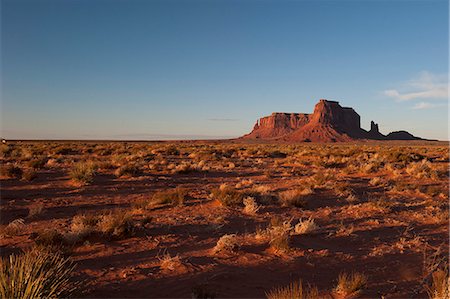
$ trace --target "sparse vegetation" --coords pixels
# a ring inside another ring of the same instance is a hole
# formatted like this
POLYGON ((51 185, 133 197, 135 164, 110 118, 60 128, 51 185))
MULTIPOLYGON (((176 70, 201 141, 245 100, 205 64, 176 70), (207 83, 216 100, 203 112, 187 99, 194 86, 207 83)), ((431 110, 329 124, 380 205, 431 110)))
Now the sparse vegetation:
POLYGON ((125 164, 116 169, 115 174, 118 177, 129 177, 138 176, 141 172, 140 168, 138 165, 134 164, 125 164))
POLYGON ((121 238, 129 235, 133 233, 134 226, 130 213, 129 215, 126 211, 118 210, 102 215, 97 224, 99 231, 105 235, 109 236, 113 238, 121 238))
POLYGON ((296 144, 251 144, 236 142, 8 142, 0 158, 2 204, 0 240, 4 257, 31 246, 43 251, 62 252, 66 255, 73 254, 82 269, 72 279, 92 278, 92 286, 83 297, 127 296, 131 286, 140 281, 138 295, 165 296, 168 286, 175 296, 183 296, 191 291, 193 298, 202 298, 248 296, 261 297, 266 289, 268 298, 346 298, 369 297, 380 292, 380 296, 413 296, 450 299, 447 292, 448 236, 448 146, 441 143, 395 144, 388 142, 352 144, 345 143, 327 144, 306 143, 296 144), (335 282, 329 273, 360 266, 362 259, 370 263, 367 273, 383 272, 392 259, 399 260, 399 275, 392 275, 387 282, 382 275, 371 275, 369 284, 366 276, 358 273, 343 273, 335 282), (438 249, 440 255, 420 273, 416 266, 427 259, 421 257, 422 251, 433 252, 438 249), (320 291, 300 281, 287 285, 297 277, 294 269, 304 269, 296 274, 320 287, 320 291), (276 280, 282 287, 269 291, 274 282, 266 277, 272 272, 277 274, 276 280), (247 288, 232 288, 229 283, 236 279, 247 288), (75 188, 68 183, 67 173, 77 186, 92 184, 85 188, 75 188), (208 278, 209 286, 197 285, 198 278, 208 278), (313 275, 303 272, 314 269, 313 275))
POLYGON ((23 174, 23 170, 18 166, 11 164, 7 164, 9 165, 2 165, 0 168, 0 172, 1 176, 3 176, 9 178, 21 179, 23 174))
POLYGON ((307 287, 303 286, 302 281, 295 281, 286 286, 276 288, 268 292, 266 295, 268 299, 316 299, 321 298, 319 295, 318 288, 309 286, 307 287))
POLYGON ((224 235, 218 240, 216 245, 213 249, 213 253, 215 254, 220 253, 229 253, 234 252, 239 248, 239 244, 237 239, 237 235, 233 234, 227 234, 225 235, 224 235))
POLYGON ((25 226, 24 221, 24 219, 20 218, 18 218, 9 223, 3 230, 2 234, 8 236, 15 236, 21 233, 21 232, 25 226))
POLYGON ((149 204, 152 205, 170 204, 179 206, 184 204, 188 194, 188 190, 183 188, 175 188, 173 189, 164 191, 160 191, 156 193, 153 195, 151 200, 147 206, 147 208, 149 204))
POLYGON ((87 185, 92 183, 94 178, 95 171, 94 164, 90 162, 79 162, 74 165, 71 170, 69 174, 73 182, 80 185, 87 185))
POLYGON ((450 299, 450 282, 449 273, 447 268, 439 268, 432 273, 431 282, 429 286, 427 286, 427 292, 430 299, 450 299))
POLYGON ((304 220, 300 219, 298 223, 294 226, 294 234, 298 235, 311 233, 317 231, 319 227, 318 226, 311 217, 309 218, 304 220))
POLYGON ((244 206, 243 213, 250 215, 254 215, 259 211, 260 207, 257 203, 255 199, 252 197, 247 197, 243 199, 244 206))
POLYGON ((344 272, 339 275, 337 285, 334 291, 339 294, 344 296, 357 295, 362 291, 365 286, 367 282, 367 276, 361 273, 353 272, 350 274, 344 272))
POLYGON ((289 207, 297 207, 302 208, 306 206, 307 202, 306 200, 307 196, 311 194, 313 192, 309 189, 299 190, 300 189, 295 189, 293 190, 287 190, 279 193, 279 198, 282 206, 289 207))
POLYGON ((243 192, 237 190, 232 187, 225 184, 222 184, 219 188, 213 189, 211 192, 211 197, 214 199, 219 201, 222 205, 227 207, 240 206, 243 204, 243 200, 245 195, 243 192))

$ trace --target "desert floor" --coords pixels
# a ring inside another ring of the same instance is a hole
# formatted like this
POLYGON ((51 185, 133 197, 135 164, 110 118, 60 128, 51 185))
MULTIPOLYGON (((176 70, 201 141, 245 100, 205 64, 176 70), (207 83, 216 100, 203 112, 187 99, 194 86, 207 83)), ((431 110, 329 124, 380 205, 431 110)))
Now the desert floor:
POLYGON ((427 288, 431 283, 431 273, 448 264, 449 243, 448 212, 449 168, 448 143, 394 143, 390 142, 327 144, 266 144, 206 142, 13 142, 2 145, 1 208, 1 257, 39 246, 61 251, 77 264, 73 279, 81 283, 75 297, 149 297, 153 298, 264 297, 271 290, 299 280, 317 288, 321 297, 338 298, 427 298, 427 288), (341 273, 362 275, 367 281, 354 289, 337 288, 341 273))

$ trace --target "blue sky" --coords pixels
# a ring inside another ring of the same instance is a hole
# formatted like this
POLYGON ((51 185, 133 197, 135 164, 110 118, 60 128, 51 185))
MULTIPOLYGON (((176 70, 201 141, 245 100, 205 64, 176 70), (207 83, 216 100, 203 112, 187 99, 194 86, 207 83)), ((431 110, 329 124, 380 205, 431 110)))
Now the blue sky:
POLYGON ((360 114, 363 128, 368 128, 371 120, 379 123, 382 133, 404 129, 416 135, 429 138, 448 139, 448 1, 438 0, 414 1, 350 1, 178 0, 119 1, 109 0, 1 0, 1 47, 2 69, 1 136, 6 138, 107 139, 152 139, 236 137, 250 131, 256 119, 274 112, 311 112, 319 98, 338 100, 344 106, 351 106, 360 114))

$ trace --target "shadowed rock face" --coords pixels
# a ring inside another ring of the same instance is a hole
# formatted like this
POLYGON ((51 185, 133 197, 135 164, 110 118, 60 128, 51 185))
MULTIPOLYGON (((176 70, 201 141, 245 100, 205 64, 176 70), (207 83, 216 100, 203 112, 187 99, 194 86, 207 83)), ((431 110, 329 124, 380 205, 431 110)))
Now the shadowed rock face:
POLYGON ((366 131, 360 127, 360 116, 354 109, 340 106, 338 102, 321 99, 315 106, 313 114, 293 113, 272 113, 272 115, 261 118, 256 122, 252 132, 241 137, 247 139, 265 139, 302 142, 306 141, 321 142, 350 141, 356 139, 397 140, 414 140, 421 139, 404 131, 394 132, 386 136, 379 132, 378 125, 372 121, 370 131, 366 131))

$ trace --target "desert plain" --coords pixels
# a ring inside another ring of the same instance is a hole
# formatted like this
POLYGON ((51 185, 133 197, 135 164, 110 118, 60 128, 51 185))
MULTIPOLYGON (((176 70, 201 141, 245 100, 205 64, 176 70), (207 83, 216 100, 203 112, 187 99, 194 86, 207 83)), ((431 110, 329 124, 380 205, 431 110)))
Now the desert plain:
POLYGON ((140 297, 149 298, 286 298, 290 289, 302 289, 303 298, 438 298, 448 274, 449 225, 449 160, 448 143, 420 141, 364 141, 337 143, 307 143, 291 144, 236 140, 231 141, 140 142, 62 141, 10 141, 1 145, 1 231, 0 248, 2 257, 19 256, 29 251, 49 252, 65 259, 68 277, 66 292, 59 295, 86 298, 140 297))

